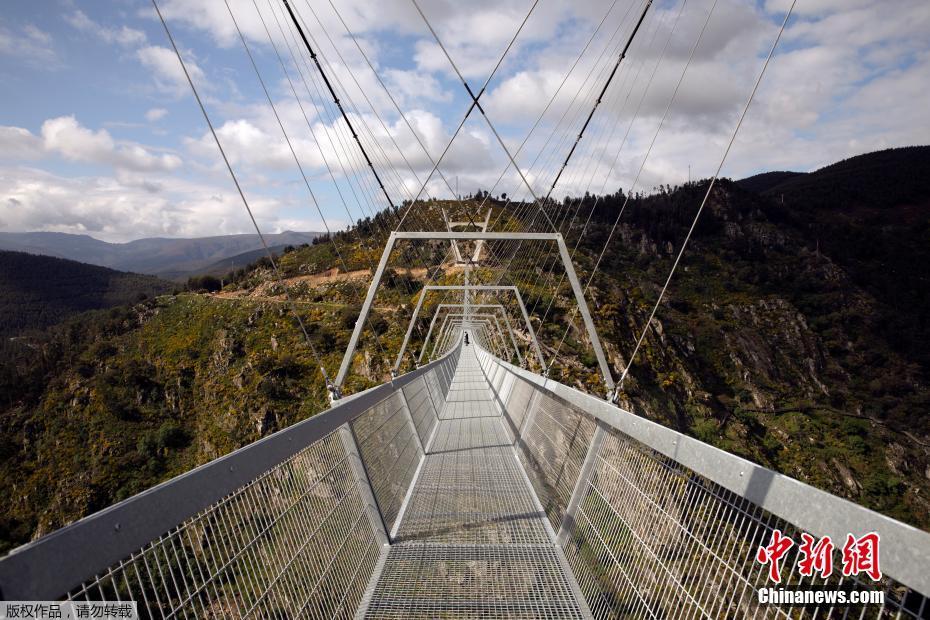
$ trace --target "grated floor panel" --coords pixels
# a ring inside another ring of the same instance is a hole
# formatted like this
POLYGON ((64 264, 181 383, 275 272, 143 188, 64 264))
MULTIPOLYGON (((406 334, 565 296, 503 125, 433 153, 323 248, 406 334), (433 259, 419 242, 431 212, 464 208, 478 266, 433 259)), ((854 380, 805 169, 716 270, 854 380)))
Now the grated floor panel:
POLYGON ((380 574, 366 596, 368 618, 583 618, 572 588, 573 582, 554 545, 551 531, 508 439, 499 410, 495 406, 492 393, 472 351, 465 348, 430 445, 380 574))
POLYGON ((392 547, 366 617, 381 618, 583 618, 552 546, 476 546, 412 544, 392 547))

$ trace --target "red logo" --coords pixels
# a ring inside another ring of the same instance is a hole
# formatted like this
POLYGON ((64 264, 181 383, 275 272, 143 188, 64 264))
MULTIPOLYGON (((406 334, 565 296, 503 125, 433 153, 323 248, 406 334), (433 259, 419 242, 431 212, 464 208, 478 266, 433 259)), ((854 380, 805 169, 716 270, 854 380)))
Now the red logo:
POLYGON ((799 573, 803 576, 812 576, 815 571, 825 578, 831 574, 833 569, 833 552, 834 546, 829 536, 824 537, 815 543, 816 539, 808 533, 801 533, 803 543, 799 546, 799 550, 803 557, 798 562, 799 573))
POLYGON ((780 530, 776 529, 772 533, 771 541, 769 545, 760 547, 757 554, 757 561, 764 565, 769 563, 769 575, 771 580, 779 584, 781 580, 778 562, 794 544, 793 540, 787 537, 783 536, 780 530))
POLYGON ((843 563, 842 572, 843 576, 856 576, 864 572, 874 581, 879 581, 882 576, 879 563, 879 546, 880 538, 877 532, 870 532, 858 538, 849 533, 846 542, 842 550, 842 559, 843 563))
MULTIPOLYGON (((842 548, 842 575, 848 577, 865 573, 874 581, 879 581, 882 577, 879 560, 879 548, 880 538, 877 532, 870 532, 858 538, 848 533, 846 541, 842 548)), ((833 555, 835 546, 830 536, 825 536, 819 540, 807 533, 800 533, 802 541, 798 548, 797 568, 800 575, 809 577, 817 573, 823 578, 829 577, 833 571, 833 555)), ((795 544, 794 540, 783 535, 779 529, 773 529, 769 544, 758 548, 756 559, 760 564, 769 566, 769 578, 776 583, 781 583, 779 562, 795 544)))

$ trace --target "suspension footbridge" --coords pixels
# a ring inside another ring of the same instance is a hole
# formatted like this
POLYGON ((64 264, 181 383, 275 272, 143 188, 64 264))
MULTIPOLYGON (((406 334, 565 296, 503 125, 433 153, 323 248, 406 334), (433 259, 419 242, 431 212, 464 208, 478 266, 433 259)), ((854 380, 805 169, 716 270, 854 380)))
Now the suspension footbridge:
MULTIPOLYGON (((372 174, 354 187, 384 209, 379 230, 359 242, 381 250, 339 369, 326 368, 297 310, 293 314, 330 393, 329 409, 23 546, 0 561, 0 598, 10 600, 134 601, 145 618, 930 618, 930 535, 648 420, 617 406, 632 359, 636 357, 775 49, 776 37, 647 322, 617 380, 586 299, 615 229, 584 278, 575 270, 576 249, 565 236, 582 224, 579 209, 550 199, 590 127, 602 138, 618 126, 591 124, 599 105, 636 103, 638 90, 610 100, 609 85, 655 74, 658 64, 636 61, 638 35, 664 54, 685 4, 666 12, 664 25, 649 21, 651 1, 611 4, 567 75, 575 70, 600 31, 604 36, 601 55, 589 68, 587 92, 546 151, 558 156, 534 175, 554 180, 541 198, 517 161, 526 142, 513 151, 499 136, 478 100, 510 49, 509 44, 482 89, 470 88, 419 4, 414 6, 470 94, 465 119, 476 109, 497 139, 527 196, 496 210, 464 209, 430 220, 424 195, 434 175, 447 186, 441 165, 449 146, 436 158, 423 148, 432 170, 416 193, 409 189, 402 210, 390 196, 405 189, 366 121, 349 120, 357 104, 329 65, 337 48, 324 53, 307 22, 317 17, 309 3, 253 2, 291 89, 302 83, 344 134, 332 137, 346 160, 322 162, 333 177, 353 158, 372 174), (549 372, 567 336, 544 346, 538 333, 552 309, 526 297, 527 288, 542 284, 558 292, 566 280, 580 339, 590 348, 602 386, 591 394, 553 380, 549 372), (428 268, 426 281, 415 291, 401 350, 385 352, 369 316, 383 282, 391 278, 391 266, 404 261, 428 268), (838 542, 828 553, 837 570, 803 571, 800 544, 784 550, 779 583, 759 554, 780 536, 799 541, 806 535, 838 542), (366 391, 344 393, 361 347, 391 355, 390 378, 366 391), (879 593, 861 604, 765 602, 759 593, 770 588, 879 593), (842 541, 871 532, 881 536, 881 573, 838 570, 848 559, 842 541), (448 249, 437 265, 427 247, 448 249)), ((165 29, 212 132, 211 119, 164 19, 165 29)), ((212 133, 247 210, 252 210, 217 133, 212 133)), ((317 201, 296 150, 290 149, 310 196, 317 201)), ((265 84, 246 37, 239 34, 260 82, 265 84)), ((291 296, 269 251, 274 274, 290 304, 291 296)), ((714 2, 690 51, 694 53, 713 12, 714 2)), ((344 271, 349 272, 335 235, 331 241, 344 271)))

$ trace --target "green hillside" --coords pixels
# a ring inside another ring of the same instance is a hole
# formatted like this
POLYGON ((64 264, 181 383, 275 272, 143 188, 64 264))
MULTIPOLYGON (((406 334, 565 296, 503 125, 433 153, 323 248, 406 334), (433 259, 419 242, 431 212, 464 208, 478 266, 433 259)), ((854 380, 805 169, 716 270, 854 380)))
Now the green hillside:
MULTIPOLYGON (((836 188, 855 186, 867 161, 860 161, 842 176, 836 171, 809 191, 755 193, 726 180, 717 185, 681 266, 624 386, 623 403, 631 411, 920 527, 930 530, 930 391, 923 323, 930 314, 925 282, 914 278, 927 246, 928 200, 881 206, 887 227, 869 237, 869 252, 861 251, 872 212, 836 188)), ((220 293, 169 295, 76 317, 24 340, 6 342, 0 378, 0 492, 10 498, 0 519, 0 552, 326 408, 326 393, 317 368, 265 260, 231 274, 220 293)), ((700 182, 631 198, 587 297, 616 377, 620 375, 707 185, 700 182)), ((367 241, 386 225, 386 214, 349 232, 284 252, 279 265, 324 366, 331 372, 338 366, 379 248, 367 241)), ((432 241, 420 255, 400 246, 392 264, 410 265, 412 272, 396 268, 381 290, 346 387, 349 393, 386 380, 428 265, 438 265, 449 246, 432 241)), ((571 320, 572 300, 566 284, 557 292, 532 253, 520 252, 511 266, 529 307, 544 308, 553 301, 548 321, 537 327, 548 358, 571 320)), ((586 280, 625 196, 585 197, 567 239, 573 245, 592 206, 597 206, 574 261, 581 277, 586 280)), ((577 324, 571 327, 551 376, 582 389, 603 392, 593 357, 577 324)), ((899 196, 915 196, 930 171, 922 149, 895 156, 914 186, 897 190, 899 196)), ((448 263, 432 273, 438 283, 460 281, 457 271, 448 263)), ((437 299, 430 299, 413 340, 416 352, 437 299)), ((524 207, 491 200, 496 215, 521 213, 524 207)), ((885 155, 879 153, 870 184, 882 185, 885 155)), ((437 204, 421 213, 442 226, 437 204)), ((461 206, 446 202, 451 217, 462 219, 461 206)), ((855 195, 872 196, 880 192, 869 184, 855 195)), ((809 183, 816 173, 786 180, 809 183)), ((570 220, 577 203, 562 204, 570 220)))
POLYGON ((137 301, 141 298, 162 294, 173 289, 172 284, 155 277, 117 271, 64 259, 18 252, 0 251, 0 337, 17 335, 26 329, 44 328, 82 311, 123 305, 137 301))

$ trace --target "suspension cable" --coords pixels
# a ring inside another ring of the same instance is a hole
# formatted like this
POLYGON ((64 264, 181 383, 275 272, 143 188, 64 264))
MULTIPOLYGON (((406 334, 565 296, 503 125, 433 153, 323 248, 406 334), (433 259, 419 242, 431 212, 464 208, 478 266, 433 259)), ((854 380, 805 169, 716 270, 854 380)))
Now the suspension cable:
MULTIPOLYGON (((532 14, 539 1, 535 0, 533 4, 519 27, 510 41, 483 85, 477 96, 471 95, 472 100, 464 116, 437 161, 434 163, 433 168, 427 177, 404 216, 405 218, 421 195, 427 184, 448 152, 454 141, 472 112, 478 104, 478 99, 485 91, 488 85, 498 70, 527 22, 532 14)), ((424 20, 429 27, 429 24, 424 15, 424 20)))
MULTIPOLYGON (((617 165, 626 145, 631 130, 640 113, 646 94, 649 90, 677 29, 680 18, 683 13, 687 0, 683 0, 673 22, 665 43, 642 93, 635 111, 630 120, 612 163, 604 177, 600 190, 595 197, 594 201, 570 255, 573 260, 587 231, 594 213, 606 190, 609 179, 617 165)), ((564 272, 561 276, 542 318, 543 323, 546 319, 553 306, 557 294, 564 280, 564 272)), ((640 74, 646 66, 645 60, 640 66, 634 79, 630 91, 624 101, 621 111, 626 108, 626 103, 633 91, 633 87, 638 80, 640 74)), ((653 34, 653 40, 658 33, 658 28, 653 34)), ((609 139, 608 144, 613 136, 613 128, 609 139)), ((579 198, 579 202, 583 199, 579 198)))
MULTIPOLYGON (((406 189, 403 179, 391 165, 390 160, 360 111, 355 104, 349 91, 341 81, 338 74, 326 59, 326 54, 322 47, 312 35, 311 29, 295 3, 294 11, 300 21, 303 25, 312 43, 317 46, 318 54, 323 57, 324 64, 327 64, 337 86, 341 87, 345 97, 354 111, 359 117, 362 126, 375 148, 376 154, 380 153, 385 166, 389 172, 393 172, 400 184, 393 183, 392 191, 397 191, 399 195, 405 192, 409 195, 410 191, 406 189)), ((369 98, 364 89, 358 82, 354 74, 350 69, 349 74, 362 96, 368 104, 376 118, 416 180, 419 182, 417 175, 369 98)), ((327 30, 309 1, 306 6, 315 19, 321 26, 330 44, 342 63, 348 67, 347 63, 327 30)), ((397 211, 391 211, 394 217, 399 218, 397 211)))
MULTIPOLYGON (((569 77, 605 22, 610 13, 612 12, 618 0, 613 0, 609 7, 577 56, 556 90, 553 94, 540 114, 515 152, 515 156, 519 155, 529 139, 532 135, 567 81, 569 77)), ((488 198, 498 186, 506 173, 513 164, 508 161, 501 173, 479 206, 479 211, 483 208, 488 198)), ((492 229, 496 222, 502 215, 503 210, 491 225, 492 229)), ((510 202, 509 198, 504 207, 510 202)))
MULTIPOLYGON (((600 53, 598 58, 592 66, 584 80, 582 87, 577 90, 568 106, 559 119, 532 163, 530 169, 535 168, 542 153, 548 151, 554 153, 557 149, 547 149, 548 145, 581 95, 584 87, 593 76, 601 60, 607 51, 610 42, 619 32, 626 18, 624 14, 617 27, 610 36, 604 48, 600 53)), ((567 82, 570 75, 577 66, 583 55, 611 11, 614 5, 611 6, 573 63, 571 67, 537 119, 517 150, 518 154, 522 151, 532 134, 536 130, 546 113, 554 102, 558 94, 567 82)), ((518 206, 514 215, 509 217, 512 222, 515 218, 518 222, 530 208, 525 202, 522 206, 518 206)), ((513 245, 513 250, 508 259, 508 267, 524 243, 522 241, 513 245)), ((509 161, 494 186, 495 189, 511 165, 509 161)), ((514 197, 509 197, 504 205, 504 210, 513 201, 514 197)), ((542 169, 548 169, 548 164, 543 164, 542 169)), ((535 223, 535 215, 530 227, 531 229, 535 223)), ((503 275, 498 277, 498 283, 503 275)), ((503 210, 499 217, 503 216, 503 210)), ((630 9, 628 7, 627 15, 630 9)), ((567 126, 565 131, 569 130, 567 126)))
POLYGON ((182 69, 186 79, 208 126, 227 169, 265 251, 273 270, 277 283, 283 290, 288 307, 295 318, 328 389, 332 392, 333 386, 319 355, 314 346, 304 323, 285 284, 276 261, 259 226, 237 177, 233 169, 202 100, 193 82, 190 74, 156 0, 152 0, 153 5, 182 69))
POLYGON ((360 140, 353 126, 323 68, 318 58, 298 21, 296 16, 290 6, 288 0, 282 0, 294 24, 310 55, 322 77, 324 82, 358 146, 364 157, 388 203, 392 210, 397 211, 397 208, 387 191, 379 175, 360 140))
MULTIPOLYGON (((590 155, 582 167, 575 173, 577 178, 582 182, 586 176, 588 180, 584 188, 585 195, 590 189, 597 171, 597 166, 592 164, 599 163, 596 146, 602 137, 607 133, 603 148, 603 154, 605 155, 623 115, 621 114, 634 91, 640 75, 647 64, 645 57, 639 64, 623 100, 618 99, 614 105, 618 108, 613 116, 613 122, 609 123, 610 131, 606 133, 607 125, 597 128, 590 145, 590 155)), ((549 248, 541 264, 543 269, 549 274, 547 282, 551 288, 552 282, 552 272, 560 261, 558 254, 549 248), (552 265, 548 266, 551 257, 552 265)), ((655 67, 657 69, 664 57, 665 52, 674 35, 679 18, 688 0, 682 0, 662 52, 657 59, 655 67)), ((567 223, 564 234, 567 238, 572 229, 584 202, 584 196, 580 191, 578 196, 574 201, 575 207, 570 219, 567 223)), ((541 320, 541 325, 545 322, 563 282, 565 275, 564 270, 558 279, 541 320)), ((661 20, 657 20, 656 26, 649 40, 649 51, 654 44, 663 24, 661 20)), ((575 244, 570 255, 572 261, 586 229, 585 227, 575 244)), ((626 135, 616 151, 615 164, 618 160, 626 142, 626 135)), ((622 88, 631 74, 627 72, 618 87, 622 88)), ((530 312, 534 312, 542 298, 537 297, 530 312)), ((604 178, 604 186, 615 166, 611 166, 604 178)), ((588 220, 596 207, 598 195, 589 214, 588 220)), ((568 217, 568 209, 564 216, 568 217)))
MULTIPOLYGON (((534 258, 530 260, 528 264, 538 264, 537 259, 541 257, 543 252, 541 252, 542 248, 539 244, 534 244, 534 258)), ((559 121, 558 125, 560 126, 566 118, 569 112, 574 105, 575 101, 573 100, 570 106, 563 113, 559 121)), ((588 83, 594 75, 598 65, 596 63, 591 69, 588 75, 585 79, 585 83, 588 83)), ((548 262, 548 258, 551 256, 552 252, 551 246, 547 246, 544 251, 546 258, 543 262, 544 266, 548 262)), ((625 18, 618 24, 617 28, 611 36, 610 39, 613 40, 621 30, 625 18)), ((559 226, 561 230, 561 222, 566 221, 561 218, 567 216, 569 211, 567 209, 563 209, 564 212, 560 218, 560 224, 559 226)), ((605 53, 608 51, 606 46, 602 51, 599 58, 597 62, 600 63, 600 58, 603 58, 605 53)), ((537 283, 542 277, 542 272, 539 272, 534 279, 537 283)), ((514 254, 510 258, 510 262, 519 250, 520 244, 517 244, 517 248, 515 248, 514 254)), ((551 135, 546 141, 547 146, 555 134, 555 129, 551 135)), ((534 300, 533 309, 535 308, 539 301, 538 298, 534 300)), ((581 207, 581 202, 579 198, 578 205, 576 208, 576 214, 578 209, 581 207)), ((556 152, 560 147, 552 149, 550 152, 556 152)), ((570 127, 573 122, 570 122, 567 127, 566 130, 570 127)), ((581 91, 579 90, 576 94, 576 99, 581 91)), ((545 144, 542 150, 543 151, 547 150, 545 144)), ((606 73, 606 67, 601 71, 606 73)), ((594 87, 594 81, 592 81, 592 90, 594 87)), ((655 37, 655 33, 654 31, 652 39, 656 38, 655 37)), ((619 53, 620 48, 618 45, 617 50, 619 53)), ((551 282, 551 273, 549 278, 551 282)), ((548 168, 547 164, 544 168, 548 168)), ((616 126, 616 120, 614 124, 616 126)), ((530 310, 531 314, 533 310, 530 310)), ((624 81, 626 78, 624 76, 624 81)), ((571 219, 574 220, 574 217, 571 219)), ((579 110, 580 112, 580 105, 579 110)), ((535 160, 534 165, 535 167, 535 160)), ((629 8, 628 11, 629 14, 629 8)), ((538 155, 537 158, 538 161, 538 155)))
MULTIPOLYGON (((431 164, 435 163, 433 157, 429 152, 418 134, 377 71, 366 53, 354 34, 350 29, 333 1, 329 0, 329 4, 364 60, 393 105, 431 164)), ((444 183, 460 206, 464 209, 464 205, 452 189, 450 182, 437 166, 437 172, 444 183)), ((410 168, 418 184, 420 180, 413 170, 399 146, 398 150, 410 168)), ((471 219, 467 212, 465 214, 471 219)))
MULTIPOLYGON (((411 0, 427 26, 429 30, 451 65, 471 98, 473 103, 487 123, 496 139, 506 154, 534 199, 539 205, 547 221, 555 232, 555 226, 544 209, 542 204, 522 170, 516 162, 510 150, 485 112, 478 100, 485 91, 489 83, 485 84, 476 96, 447 50, 430 22, 423 12, 416 0, 411 0)), ((537 5, 539 0, 535 1, 520 28, 521 30, 537 5)), ((509 45, 504 55, 510 50, 509 45)), ((503 55, 499 62, 503 60, 503 55)))
MULTIPOLYGON (((691 47, 689 55, 658 124, 631 186, 615 219, 611 229, 584 287, 583 293, 587 293, 600 266, 617 228, 621 217, 630 199, 655 145, 686 75, 690 67, 697 49, 705 33, 716 8, 718 0, 714 0, 695 41, 691 47)), ((571 324, 566 328, 547 366, 551 367, 558 355, 570 329, 571 324)), ((647 93, 644 91, 640 104, 644 100, 647 93)), ((572 313, 572 321, 576 312, 572 313)))
POLYGON ((637 22, 617 60, 590 112, 579 133, 554 179, 545 200, 548 200, 554 190, 557 183, 569 161, 572 155, 575 151, 584 133, 602 100, 621 63, 624 59, 652 4, 653 0, 647 0, 644 9, 637 22))
MULTIPOLYGON (((320 216, 329 233, 329 229, 304 170, 275 106, 248 45, 229 4, 228 0, 223 0, 226 6, 238 34, 274 115, 279 125, 285 140, 320 216)), ((332 238, 333 247, 346 272, 349 272, 348 266, 337 245, 335 238, 332 238)), ((375 342, 382 354, 386 356, 385 352, 376 331, 372 329, 375 338, 375 342)))
POLYGON ((768 66, 772 58, 796 4, 797 0, 792 0, 779 30, 736 124, 731 136, 700 205, 696 213, 654 306, 619 381, 617 389, 621 389, 624 381, 640 348, 653 319, 662 301, 695 228, 737 136, 768 66))
MULTIPOLYGON (((282 61, 282 68, 288 78, 288 82, 291 84, 291 88, 299 107, 319 149, 321 156, 340 197, 346 210, 349 215, 348 207, 345 203, 342 193, 329 165, 324 150, 321 148, 312 125, 304 112, 303 105, 298 96, 288 75, 287 70, 282 61)), ((296 61, 294 54, 280 21, 274 10, 274 5, 269 1, 269 7, 271 11, 279 30, 282 34, 285 44, 287 44, 289 51, 303 82, 308 94, 312 97, 307 82, 299 65, 296 61)), ((364 215, 372 219, 372 224, 379 232, 383 232, 377 218, 367 213, 352 184, 348 183, 350 189, 355 197, 360 209, 364 215)), ((374 201, 374 196, 370 193, 371 187, 365 185, 363 180, 359 179, 358 175, 355 175, 356 181, 358 183, 363 194, 370 198, 372 206, 377 210, 374 201)), ((337 139, 341 145, 343 154, 351 158, 352 152, 343 142, 341 135, 339 135, 338 129, 333 129, 337 134, 337 139)), ((359 241, 366 250, 371 249, 359 230, 358 235, 359 241)), ((348 180, 349 176, 343 163, 341 158, 337 157, 341 170, 348 180)), ((338 152, 327 127, 324 132, 334 149, 338 152)), ((406 280, 402 280, 403 285, 409 294, 413 294, 406 280)), ((335 126, 335 121, 324 104, 323 109, 327 114, 335 126)), ((318 96, 322 102, 322 93, 315 81, 314 82, 318 96)), ((271 38, 269 32, 269 40, 277 55, 277 47, 271 38)), ((263 23, 266 23, 259 10, 259 16, 263 23)), ((396 213, 388 209, 388 213, 393 214, 396 218, 396 213)), ((352 160, 349 165, 353 165, 358 160, 352 160)), ((281 60, 280 55, 278 55, 280 62, 281 60)), ((320 54, 323 55, 325 61, 325 54, 320 54)), ((389 277, 394 278, 391 274, 389 277)), ((385 238, 388 236, 385 233, 385 238)))
MULTIPOLYGON (((492 131, 495 135, 510 159, 510 162, 507 167, 508 168, 512 165, 517 171, 523 180, 525 185, 536 199, 535 203, 541 212, 548 222, 551 228, 556 229, 556 228, 547 214, 543 204, 538 199, 535 195, 535 193, 529 183, 526 182, 526 178, 521 169, 517 166, 513 156, 501 139, 494 126, 487 117, 477 100, 480 97, 487 85, 487 81, 477 97, 474 95, 469 86, 462 76, 460 72, 451 57, 427 19, 418 5, 416 7, 422 18, 423 18, 437 42, 443 50, 447 58, 453 66, 466 89, 472 97, 474 106, 478 107, 492 131)), ((515 244, 511 244, 515 246, 507 264, 509 265, 512 260, 513 256, 515 256, 522 244, 522 242, 515 244)), ((503 271, 498 277, 498 281, 505 275, 505 271, 503 271)), ((494 246, 492 243, 489 247, 489 252, 494 246)), ((525 144, 526 140, 525 139, 521 147, 525 144)), ((499 263, 503 266, 503 262, 499 263)), ((553 101, 555 96, 553 95, 553 101)), ((610 11, 608 10, 608 15, 610 11)), ((416 2, 414 2, 415 6, 416 2)))
MULTIPOLYGON (((406 157, 400 148, 396 143, 390 133, 385 126, 379 115, 374 107, 371 103, 364 91, 358 83, 354 75, 350 71, 350 75, 362 94, 365 99, 371 107, 374 114, 382 125, 394 144, 404 161, 408 163, 408 167, 410 167, 414 177, 419 183, 419 179, 414 171, 407 161, 406 157)), ((477 226, 470 212, 466 209, 461 201, 456 198, 456 200, 462 208, 464 213, 468 220, 470 225, 477 226)), ((345 64, 346 64, 341 54, 338 49, 333 42, 328 32, 327 33, 324 28, 324 33, 326 35, 337 54, 343 62, 345 64)), ((433 159, 425 148, 420 140, 418 135, 414 132, 414 136, 422 148, 432 163, 433 159)), ((308 2, 307 7, 318 23, 322 24, 318 16, 311 5, 308 2)), ((376 72, 376 76, 390 99, 394 102, 394 99, 390 92, 383 83, 379 77, 376 72)), ((451 193, 452 188, 444 174, 439 170, 438 171, 438 166, 434 169, 439 172, 440 176, 445 182, 451 193)), ((362 126, 369 130, 369 134, 371 135, 372 139, 376 146, 380 147, 377 140, 371 134, 370 130, 367 125, 363 121, 362 126)), ((340 83, 344 91, 348 92, 346 88, 341 83, 337 75, 334 74, 335 80, 340 83)), ((398 111, 410 127, 409 121, 406 121, 406 117, 404 116, 402 111, 398 107, 398 111)), ((299 15, 299 11, 295 6, 295 11, 300 18, 301 21, 303 21, 303 17, 299 15)), ((399 230, 402 220, 398 221, 396 229, 399 230)), ((356 40, 356 45, 364 56, 364 51, 359 47, 356 40)), ((352 103, 351 98, 347 93, 347 97, 351 105, 352 103)), ((411 200, 411 209, 415 201, 415 198, 411 200)), ((366 62, 367 60, 370 67, 371 64, 366 55, 366 62)), ((325 55, 321 50, 321 55, 323 55, 325 61, 325 55)), ((489 254, 493 251, 489 246, 489 254)), ((336 11, 339 16, 340 20, 342 19, 337 10, 336 11)), ((309 38, 313 39, 312 34, 309 38)), ((305 27, 307 22, 304 22, 305 27)), ((421 254, 422 256, 422 250, 420 250, 421 254)), ((408 287, 408 293, 410 292, 408 287)), ((387 159, 386 156, 385 154, 385 159, 387 159)), ((409 128, 413 131, 411 127, 409 128)), ((395 104, 396 107, 396 101, 395 104)))

